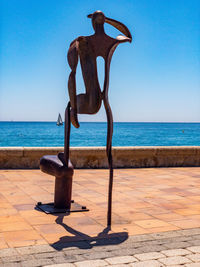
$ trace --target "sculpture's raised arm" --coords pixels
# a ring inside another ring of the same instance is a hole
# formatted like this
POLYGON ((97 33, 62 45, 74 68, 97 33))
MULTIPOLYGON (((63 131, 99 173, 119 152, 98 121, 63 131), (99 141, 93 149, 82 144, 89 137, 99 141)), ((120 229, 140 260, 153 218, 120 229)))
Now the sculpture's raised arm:
POLYGON ((122 23, 116 20, 109 18, 106 17, 105 20, 105 22, 111 25, 117 29, 126 36, 121 35, 117 36, 116 40, 117 39, 120 42, 127 42, 125 41, 131 42, 132 40, 132 36, 130 32, 126 26, 122 23))

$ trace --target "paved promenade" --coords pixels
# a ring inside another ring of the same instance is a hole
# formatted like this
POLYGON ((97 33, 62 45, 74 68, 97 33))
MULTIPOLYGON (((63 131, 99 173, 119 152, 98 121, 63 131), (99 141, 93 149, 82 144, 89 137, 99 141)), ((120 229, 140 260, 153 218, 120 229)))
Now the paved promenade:
POLYGON ((0 250, 0 266, 13 267, 23 266, 24 267, 30 266, 67 267, 90 267, 109 266, 120 267, 124 266, 143 267, 154 267, 165 266, 176 267, 180 266, 193 267, 200 267, 200 228, 197 229, 181 230, 162 233, 130 236, 126 241, 122 236, 110 238, 104 238, 100 240, 93 239, 86 241, 69 242, 60 244, 54 247, 47 245, 38 245, 4 249, 0 250))
POLYGON ((46 203, 53 202, 54 178, 44 174, 37 170, 0 170, 0 266, 68 266, 133 266, 137 267, 180 266, 200 267, 200 168, 161 168, 139 169, 119 169, 114 171, 113 209, 113 222, 111 230, 106 228, 107 193, 108 179, 108 170, 76 170, 73 185, 73 199, 79 203, 87 206, 90 210, 89 212, 68 214, 47 215, 35 209, 35 205, 39 200, 46 203))

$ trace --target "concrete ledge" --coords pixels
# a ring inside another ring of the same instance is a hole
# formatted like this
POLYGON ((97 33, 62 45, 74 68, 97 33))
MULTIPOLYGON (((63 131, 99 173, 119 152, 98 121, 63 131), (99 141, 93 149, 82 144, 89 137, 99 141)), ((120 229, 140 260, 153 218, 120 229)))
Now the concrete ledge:
MULTIPOLYGON (((113 159, 115 168, 148 167, 191 167, 200 166, 200 146, 181 146, 177 147, 113 147, 113 159)), ((54 155, 64 150, 62 147, 0 147, 0 169, 9 169, 16 168, 30 169, 39 168, 39 160, 44 155, 54 155)), ((70 150, 70 158, 75 168, 107 168, 108 166, 105 147, 72 147, 70 150)))

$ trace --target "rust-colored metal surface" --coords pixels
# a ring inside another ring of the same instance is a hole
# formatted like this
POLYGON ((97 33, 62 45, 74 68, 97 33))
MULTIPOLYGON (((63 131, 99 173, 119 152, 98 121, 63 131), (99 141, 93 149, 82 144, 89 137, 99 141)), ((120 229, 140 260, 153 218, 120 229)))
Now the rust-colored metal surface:
MULTIPOLYGON (((101 11, 97 11, 87 16, 92 19, 92 25, 95 32, 93 35, 79 37, 72 42, 69 49, 67 57, 71 72, 69 76, 68 85, 69 96, 70 100, 65 111, 65 138, 64 153, 60 153, 56 156, 45 156, 40 159, 40 167, 42 171, 56 177, 55 182, 55 189, 54 204, 49 206, 45 204, 43 210, 47 209, 47 212, 56 212, 59 210, 57 209, 71 211, 71 197, 72 189, 73 167, 69 159, 70 133, 71 122, 77 129, 79 126, 78 118, 77 114, 94 114, 98 112, 103 101, 107 117, 107 143, 106 148, 109 167, 109 180, 108 201, 107 224, 109 226, 111 225, 112 203, 113 170, 112 153, 113 118, 108 98, 109 76, 111 59, 116 47, 121 43, 132 41, 132 37, 127 27, 120 22, 106 17, 101 11), (80 59, 81 68, 86 91, 84 94, 76 95, 76 69, 80 59), (103 58, 105 62, 105 75, 103 88, 101 90, 98 79, 97 66, 96 60, 99 56, 103 58), (107 23, 113 26, 125 35, 119 35, 116 39, 107 35, 104 30, 104 23, 107 23)), ((85 206, 84 209, 80 209, 80 211, 87 210, 85 206)), ((38 208, 42 209, 41 202, 38 208)))
POLYGON ((111 59, 116 48, 120 43, 131 42, 132 38, 131 34, 126 26, 120 22, 106 17, 101 11, 97 11, 87 16, 92 19, 92 25, 95 32, 93 35, 87 36, 81 36, 74 40, 70 45, 67 57, 68 57, 68 62, 71 69, 68 82, 68 86, 70 101, 66 110, 65 119, 67 123, 65 133, 66 133, 65 142, 65 162, 68 162, 69 156, 69 147, 70 121, 77 129, 79 126, 78 118, 77 114, 94 114, 98 112, 103 101, 106 112, 108 125, 107 128, 107 144, 106 148, 110 173, 109 176, 108 210, 107 224, 111 226, 112 198, 113 174, 113 166, 111 149, 112 147, 113 123, 112 111, 111 110, 108 98, 109 76, 111 59), (78 60, 80 60, 81 68, 86 91, 86 93, 77 95, 76 92, 76 71, 78 60), (96 58, 100 56, 105 60, 105 76, 103 90, 101 90, 98 79, 96 58), (119 35, 116 39, 107 35, 104 30, 104 23, 107 23, 113 26, 125 35, 119 35))

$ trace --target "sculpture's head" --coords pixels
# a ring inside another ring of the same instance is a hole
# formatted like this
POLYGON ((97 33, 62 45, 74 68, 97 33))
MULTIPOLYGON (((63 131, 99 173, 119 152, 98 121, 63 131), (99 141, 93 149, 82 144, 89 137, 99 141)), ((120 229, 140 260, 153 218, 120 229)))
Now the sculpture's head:
POLYGON ((102 27, 104 23, 107 23, 111 25, 120 31, 127 37, 131 40, 129 40, 130 42, 132 41, 132 37, 130 32, 126 26, 120 22, 116 20, 106 17, 102 11, 96 11, 92 14, 89 14, 87 17, 92 19, 92 24, 95 31, 98 29, 101 29, 102 32, 102 27))
POLYGON ((92 19, 92 23, 94 30, 96 29, 96 25, 103 25, 105 22, 105 16, 103 12, 99 11, 95 11, 93 14, 89 14, 87 17, 92 19))

